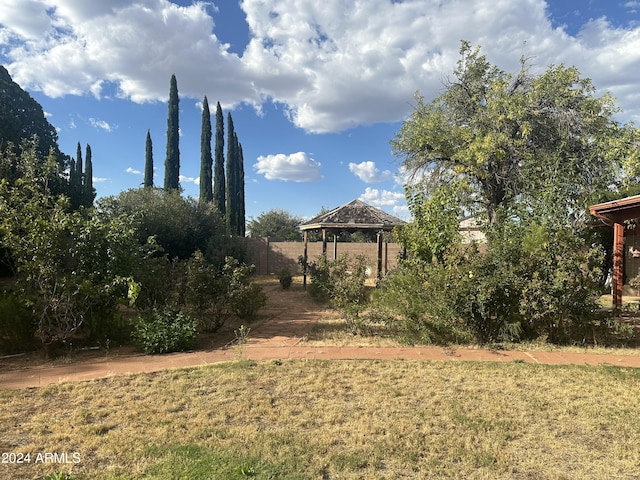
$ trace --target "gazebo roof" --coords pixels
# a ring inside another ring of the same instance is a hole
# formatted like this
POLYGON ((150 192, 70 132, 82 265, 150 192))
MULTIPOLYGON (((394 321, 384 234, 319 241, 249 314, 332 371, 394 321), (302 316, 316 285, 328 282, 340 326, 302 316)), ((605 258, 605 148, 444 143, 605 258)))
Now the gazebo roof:
POLYGON ((360 230, 381 230, 388 231, 392 230, 395 226, 405 224, 406 222, 383 211, 356 199, 352 201, 314 218, 300 225, 301 231, 324 229, 355 231, 360 230))
POLYGON ((617 200, 594 205, 589 207, 591 214, 601 219, 610 224, 613 223, 622 223, 626 220, 631 220, 636 218, 640 218, 640 195, 635 195, 637 196, 628 197, 617 200))

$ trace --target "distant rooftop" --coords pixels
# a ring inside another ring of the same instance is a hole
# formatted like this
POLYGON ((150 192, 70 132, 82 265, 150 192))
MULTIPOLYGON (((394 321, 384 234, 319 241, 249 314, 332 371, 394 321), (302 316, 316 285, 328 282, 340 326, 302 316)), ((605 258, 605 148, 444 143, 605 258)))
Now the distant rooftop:
POLYGON ((357 199, 318 216, 300 225, 299 229, 303 231, 308 230, 330 229, 351 231, 364 230, 380 230, 391 231, 395 226, 405 224, 406 222, 379 209, 371 206, 357 199))

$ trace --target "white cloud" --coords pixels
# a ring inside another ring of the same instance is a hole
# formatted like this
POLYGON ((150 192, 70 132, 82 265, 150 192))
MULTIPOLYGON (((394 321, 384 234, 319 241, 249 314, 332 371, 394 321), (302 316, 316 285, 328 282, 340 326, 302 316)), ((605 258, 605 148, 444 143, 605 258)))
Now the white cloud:
MULTIPOLYGON (((625 112, 621 119, 640 121, 640 97, 633 79, 640 77, 640 26, 631 20, 626 27, 614 26, 603 17, 586 23, 575 37, 552 25, 545 0, 416 0, 397 2, 386 0, 349 1, 341 0, 241 0, 250 30, 249 44, 240 56, 217 38, 210 2, 198 2, 182 7, 168 0, 120 0, 100 1, 68 0, 0 0, 0 38, 9 73, 24 88, 41 91, 52 97, 90 93, 100 99, 104 84, 115 85, 119 96, 139 102, 167 99, 170 75, 175 72, 181 97, 201 100, 204 94, 220 100, 225 109, 246 101, 258 110, 264 101, 278 102, 294 124, 310 132, 338 131, 359 125, 400 120, 410 113, 413 93, 418 89, 429 99, 441 92, 443 81, 454 70, 461 38, 482 46, 490 61, 506 70, 516 70, 522 54, 532 59, 534 71, 540 71, 550 64, 576 65, 602 91, 611 91, 625 112)), ((627 9, 637 8, 638 0, 625 2, 627 9)))
POLYGON ((377 207, 386 206, 395 206, 402 205, 405 201, 405 195, 402 193, 385 190, 380 190, 367 187, 364 193, 358 198, 364 202, 377 207))
POLYGON ((92 182, 95 183, 102 183, 108 181, 106 180, 110 180, 108 178, 98 177, 92 177, 92 182))
POLYGON ((321 164, 313 159, 306 152, 299 152, 291 154, 279 154, 263 156, 259 156, 254 166, 258 173, 263 174, 267 180, 279 180, 299 182, 306 182, 319 181, 323 178, 320 172, 320 168, 321 164))
POLYGON ((169 80, 172 73, 176 74, 180 94, 184 97, 200 98, 207 93, 214 94, 224 105, 233 105, 243 101, 256 102, 259 98, 237 55, 228 52, 228 45, 222 44, 213 33, 214 23, 209 11, 209 2, 196 2, 188 6, 180 6, 167 0, 120 0, 100 1, 68 0, 0 0, 0 24, 5 25, 3 37, 9 36, 21 40, 7 51, 7 55, 12 61, 7 67, 15 81, 25 88, 42 91, 52 97, 90 92, 100 99, 103 81, 117 84, 120 96, 139 102, 167 99, 169 89, 169 80), (3 3, 13 7, 3 10, 3 3))
POLYGON ((182 175, 179 175, 179 181, 185 183, 194 183, 195 185, 199 185, 200 178, 198 177, 190 177, 182 175))
POLYGON ((115 127, 111 125, 107 122, 106 121, 93 118, 89 118, 89 121, 92 126, 96 128, 100 128, 108 132, 111 132, 115 127))
POLYGON ((51 29, 51 20, 44 9, 41 1, 35 0, 21 0, 19 3, 14 0, 0 0, 0 23, 10 35, 30 40, 35 40, 41 37, 42 33, 51 29))
POLYGON ((393 177, 391 171, 387 170, 380 172, 373 161, 364 161, 358 164, 349 163, 349 170, 366 183, 377 183, 388 180, 393 177))
POLYGON ((141 175, 142 173, 142 172, 138 170, 131 167, 128 167, 125 171, 128 173, 136 174, 137 175, 141 175))

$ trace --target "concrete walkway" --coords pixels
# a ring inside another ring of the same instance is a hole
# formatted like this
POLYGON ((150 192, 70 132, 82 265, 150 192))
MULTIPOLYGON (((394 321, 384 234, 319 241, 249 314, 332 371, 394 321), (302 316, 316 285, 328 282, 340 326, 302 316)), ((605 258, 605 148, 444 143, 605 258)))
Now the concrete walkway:
POLYGON ((233 361, 239 358, 254 360, 325 359, 368 359, 391 360, 519 362, 562 365, 607 365, 640 368, 640 355, 626 355, 562 352, 489 350, 481 349, 456 349, 437 347, 388 347, 310 346, 300 342, 322 315, 321 311, 307 310, 296 312, 282 309, 261 325, 251 330, 247 344, 240 349, 236 347, 161 355, 106 356, 102 358, 76 362, 64 365, 46 366, 0 372, 0 389, 16 389, 43 386, 54 383, 83 381, 114 376, 139 373, 233 361))

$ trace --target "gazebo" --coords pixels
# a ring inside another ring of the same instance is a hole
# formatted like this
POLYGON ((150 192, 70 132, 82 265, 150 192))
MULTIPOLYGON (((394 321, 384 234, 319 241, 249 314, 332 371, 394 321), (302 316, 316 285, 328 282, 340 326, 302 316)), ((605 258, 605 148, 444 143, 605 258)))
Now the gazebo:
POLYGON ((327 246, 327 232, 334 233, 334 257, 337 257, 337 233, 344 231, 352 233, 357 231, 366 232, 375 232, 377 236, 378 256, 377 271, 378 279, 382 273, 382 234, 386 231, 391 231, 397 226, 405 224, 406 222, 381 210, 371 206, 360 200, 356 199, 318 216, 300 225, 299 229, 303 232, 304 240, 304 248, 303 259, 305 268, 303 282, 306 287, 306 275, 308 236, 309 231, 321 231, 322 237, 322 253, 326 258, 327 246))
POLYGON ((621 310, 622 303, 623 281, 624 240, 625 226, 625 221, 640 218, 640 195, 634 196, 590 206, 589 210, 592 215, 604 221, 606 225, 613 226, 614 232, 613 263, 613 274, 612 281, 613 303, 616 313, 621 310))

